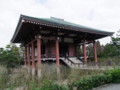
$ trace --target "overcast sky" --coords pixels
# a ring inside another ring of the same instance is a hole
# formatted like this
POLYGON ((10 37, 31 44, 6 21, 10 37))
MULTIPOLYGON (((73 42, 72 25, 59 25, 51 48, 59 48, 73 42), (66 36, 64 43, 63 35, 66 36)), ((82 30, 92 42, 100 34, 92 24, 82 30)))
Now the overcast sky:
MULTIPOLYGON (((120 0, 0 0, 0 47, 3 47, 10 43, 10 41, 13 35, 19 19, 20 15, 21 14, 36 17, 42 18, 46 17, 49 18, 50 16, 64 19, 64 20, 83 25, 107 31, 114 32, 118 31, 120 27, 120 0)), ((110 37, 106 38, 99 41, 103 44, 110 42, 110 37)))

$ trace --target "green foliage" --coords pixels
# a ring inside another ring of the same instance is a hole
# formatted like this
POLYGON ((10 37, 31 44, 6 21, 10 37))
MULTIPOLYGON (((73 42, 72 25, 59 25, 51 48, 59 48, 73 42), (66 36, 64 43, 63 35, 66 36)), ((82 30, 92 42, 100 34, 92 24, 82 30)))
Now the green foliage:
POLYGON ((118 37, 114 38, 116 37, 112 37, 112 41, 120 41, 120 38, 118 37))
POLYGON ((7 88, 9 84, 10 79, 7 72, 7 69, 1 65, 0 66, 0 90, 4 90, 4 88, 7 88))
POLYGON ((112 78, 112 82, 116 83, 120 83, 120 69, 117 69, 115 70, 110 73, 112 78))
POLYGON ((118 56, 117 47, 112 44, 106 44, 104 48, 103 53, 100 55, 103 57, 109 57, 118 56))
POLYGON ((32 88, 31 86, 30 90, 68 90, 68 87, 63 85, 57 84, 52 81, 48 80, 46 80, 42 82, 41 83, 38 87, 37 85, 38 84, 34 82, 32 83, 31 84, 32 88))
POLYGON ((116 41, 120 41, 120 29, 117 31, 116 38, 115 37, 111 37, 111 38, 113 42, 116 41))
POLYGON ((120 55, 120 45, 117 43, 120 42, 120 30, 119 30, 116 36, 117 37, 111 37, 111 41, 112 39, 111 43, 105 45, 103 49, 103 52, 99 55, 102 57, 115 57, 120 55))
POLYGON ((11 44, 9 45, 7 45, 5 49, 0 49, 0 63, 6 66, 7 67, 15 67, 21 64, 22 59, 19 52, 19 48, 15 45, 11 44))
POLYGON ((111 70, 106 72, 99 75, 97 75, 90 77, 85 78, 87 77, 85 77, 80 80, 78 80, 69 84, 68 83, 68 87, 71 89, 69 90, 73 90, 73 87, 77 87, 78 90, 89 90, 93 88, 97 87, 101 85, 112 83, 120 83, 120 69, 114 69, 116 70, 111 70))
POLYGON ((103 51, 103 47, 98 40, 96 43, 97 55, 100 56, 100 55, 103 51))
MULTIPOLYGON (((81 75, 85 77, 81 77, 79 74, 78 76, 82 78, 76 78, 78 79, 73 82, 73 81, 67 85, 60 84, 60 82, 58 81, 56 82, 52 80, 43 80, 39 79, 35 76, 36 77, 32 77, 32 76, 25 73, 27 71, 22 68, 17 69, 17 71, 16 73, 14 72, 10 74, 7 73, 7 69, 5 67, 1 66, 0 67, 0 90, 9 89, 9 90, 13 90, 17 88, 22 88, 19 90, 73 90, 73 88, 77 88, 77 90, 89 90, 93 88, 97 87, 101 85, 112 83, 120 83, 120 69, 111 70, 103 72, 99 74, 95 74, 95 70, 93 76, 89 75, 85 76, 86 75, 81 75)), ((13 68, 12 71, 16 70, 16 69, 13 68)), ((74 74, 76 74, 75 72, 74 74)))
POLYGON ((66 86, 53 83, 54 82, 44 82, 41 86, 40 88, 35 88, 37 89, 34 88, 33 90, 68 90, 68 88, 66 86))
MULTIPOLYGON (((103 47, 100 43, 99 41, 94 42, 96 43, 97 55, 98 56, 100 56, 103 51, 103 47)), ((87 49, 89 52, 89 56, 92 57, 94 56, 93 44, 91 43, 92 44, 88 44, 87 49)))
POLYGON ((120 54, 120 29, 116 35, 116 37, 111 37, 113 45, 116 46, 118 54, 119 57, 120 54))

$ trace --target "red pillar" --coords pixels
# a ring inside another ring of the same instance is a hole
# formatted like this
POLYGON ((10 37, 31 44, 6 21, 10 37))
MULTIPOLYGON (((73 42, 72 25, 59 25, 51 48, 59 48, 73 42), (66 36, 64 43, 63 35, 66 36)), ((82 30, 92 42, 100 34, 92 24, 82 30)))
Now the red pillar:
POLYGON ((37 52, 38 64, 41 64, 41 39, 38 35, 37 40, 37 52))
POLYGON ((59 55, 59 41, 57 37, 56 42, 56 64, 58 68, 60 66, 59 55))
POLYGON ((28 66, 30 66, 30 46, 28 44, 28 66))
POLYGON ((94 59, 96 63, 98 62, 97 57, 96 45, 95 41, 93 41, 93 45, 94 53, 94 59))
POLYGON ((27 47, 25 45, 24 56, 24 64, 26 67, 27 63, 27 47))
POLYGON ((75 45, 71 44, 69 44, 69 55, 70 57, 74 57, 75 55, 75 45))
POLYGON ((86 43, 87 42, 83 41, 83 50, 84 58, 84 62, 87 62, 86 50, 86 43))
POLYGON ((32 68, 35 68, 35 53, 34 42, 32 42, 32 68))

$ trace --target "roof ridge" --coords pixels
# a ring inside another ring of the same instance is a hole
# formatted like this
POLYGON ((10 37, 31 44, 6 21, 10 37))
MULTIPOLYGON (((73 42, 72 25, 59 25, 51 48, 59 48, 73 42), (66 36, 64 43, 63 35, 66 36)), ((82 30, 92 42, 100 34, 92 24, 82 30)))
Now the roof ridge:
POLYGON ((72 22, 66 21, 66 20, 54 17, 53 16, 51 20, 51 16, 50 18, 41 18, 35 17, 24 15, 21 14, 21 17, 25 18, 23 17, 27 18, 25 17, 30 18, 31 18, 39 20, 43 20, 49 22, 51 22, 64 25, 77 27, 78 28, 88 29, 92 31, 102 32, 109 33, 113 33, 115 32, 110 32, 105 30, 101 30, 90 27, 78 24, 72 22))

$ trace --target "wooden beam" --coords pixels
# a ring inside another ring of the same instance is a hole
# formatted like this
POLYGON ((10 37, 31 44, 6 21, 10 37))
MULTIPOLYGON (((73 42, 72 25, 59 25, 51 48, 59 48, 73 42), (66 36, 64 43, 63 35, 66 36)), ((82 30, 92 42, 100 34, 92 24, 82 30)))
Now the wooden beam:
POLYGON ((41 39, 50 40, 56 40, 56 38, 54 37, 41 37, 41 39))
POLYGON ((84 58, 84 62, 87 62, 87 58, 86 51, 86 43, 84 39, 83 44, 83 48, 84 58))
POLYGON ((25 45, 27 46, 31 44, 37 40, 36 37, 35 39, 25 45))
POLYGON ((24 65, 27 66, 27 47, 25 45, 24 54, 24 65))
POLYGON ((35 68, 35 52, 34 43, 33 41, 31 45, 32 47, 32 68, 35 68))
POLYGON ((56 63, 57 67, 60 67, 59 54, 59 40, 58 39, 60 38, 57 38, 56 41, 56 63))
POLYGON ((40 66, 41 62, 41 36, 38 35, 37 38, 37 53, 38 63, 40 66))
POLYGON ((95 41, 93 41, 93 45, 94 53, 94 59, 96 63, 98 62, 97 55, 96 45, 95 41))
POLYGON ((28 45, 28 66, 30 66, 30 45, 28 45))

